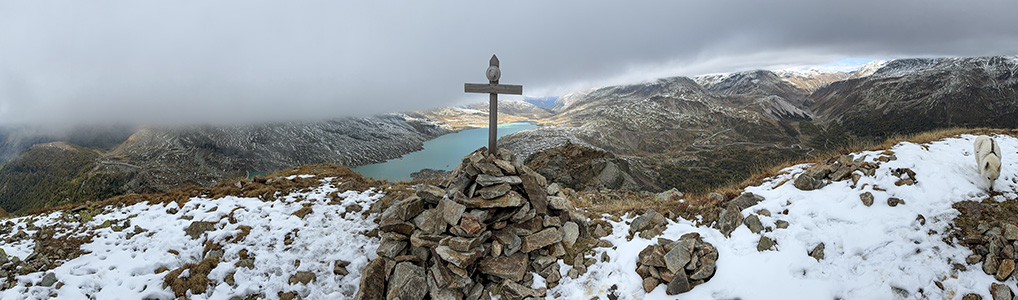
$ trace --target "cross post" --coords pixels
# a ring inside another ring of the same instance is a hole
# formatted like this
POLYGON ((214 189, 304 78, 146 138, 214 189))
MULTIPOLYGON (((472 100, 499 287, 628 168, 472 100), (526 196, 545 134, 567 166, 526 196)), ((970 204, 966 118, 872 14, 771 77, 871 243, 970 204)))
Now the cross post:
POLYGON ((499 84, 500 72, 498 59, 494 54, 490 59, 488 68, 486 71, 486 75, 489 80, 489 84, 479 84, 465 83, 464 87, 466 93, 489 93, 489 134, 488 149, 490 154, 497 154, 496 142, 497 136, 497 94, 509 94, 522 95, 522 85, 509 85, 499 84))

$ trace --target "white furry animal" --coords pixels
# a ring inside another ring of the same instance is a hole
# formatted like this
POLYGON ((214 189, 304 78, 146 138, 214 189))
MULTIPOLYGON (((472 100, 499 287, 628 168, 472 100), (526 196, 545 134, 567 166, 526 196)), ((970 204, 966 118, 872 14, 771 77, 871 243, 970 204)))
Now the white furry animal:
POLYGON ((975 139, 974 146, 975 157, 977 164, 978 172, 981 178, 985 179, 990 190, 992 191, 994 181, 1000 176, 1001 160, 1001 151, 999 145, 991 138, 982 134, 975 139))

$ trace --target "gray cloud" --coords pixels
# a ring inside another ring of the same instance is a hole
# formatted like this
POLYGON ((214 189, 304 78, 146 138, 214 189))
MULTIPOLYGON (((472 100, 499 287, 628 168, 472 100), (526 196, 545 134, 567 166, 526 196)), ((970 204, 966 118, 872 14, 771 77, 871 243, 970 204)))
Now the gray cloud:
POLYGON ((509 3, 485 1, 404 1, 159 1, 0 1, 0 123, 206 123, 316 119, 424 109, 484 100, 485 96, 462 93, 463 82, 483 82, 488 57, 496 52, 502 61, 502 82, 525 85, 526 96, 550 96, 598 86, 646 80, 664 76, 689 75, 781 66, 829 63, 845 57, 896 58, 900 57, 1018 55, 1018 31, 1014 31, 1012 14, 1018 7, 1014 1, 703 1, 514 1, 509 3))

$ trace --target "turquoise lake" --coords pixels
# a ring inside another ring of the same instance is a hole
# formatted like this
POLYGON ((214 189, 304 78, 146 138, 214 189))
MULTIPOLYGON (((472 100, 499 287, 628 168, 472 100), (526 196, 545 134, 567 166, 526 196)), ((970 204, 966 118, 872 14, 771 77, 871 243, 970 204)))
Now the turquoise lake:
MULTIPOLYGON (((399 180, 410 180, 410 174, 425 168, 439 170, 452 170, 460 163, 463 157, 481 147, 487 146, 488 138, 488 127, 483 128, 469 129, 444 135, 424 143, 422 150, 407 154, 399 158, 380 163, 361 166, 352 170, 365 176, 378 179, 399 180)), ((538 128, 534 124, 522 122, 516 122, 498 125, 498 137, 500 137, 524 130, 538 128)))

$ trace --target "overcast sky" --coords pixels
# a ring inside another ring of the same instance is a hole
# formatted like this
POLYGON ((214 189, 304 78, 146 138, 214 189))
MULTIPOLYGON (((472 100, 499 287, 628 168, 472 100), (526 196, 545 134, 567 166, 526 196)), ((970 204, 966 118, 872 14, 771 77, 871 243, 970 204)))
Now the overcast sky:
POLYGON ((484 71, 493 52, 502 60, 502 83, 522 84, 527 97, 555 96, 592 87, 644 81, 660 77, 832 63, 844 58, 875 58, 1005 55, 1018 55, 1018 31, 1015 26, 1016 1, 588 1, 14 1, 0 0, 0 124, 104 122, 191 123, 317 119, 423 109, 487 100, 485 95, 463 93, 463 82, 485 83, 484 71))

